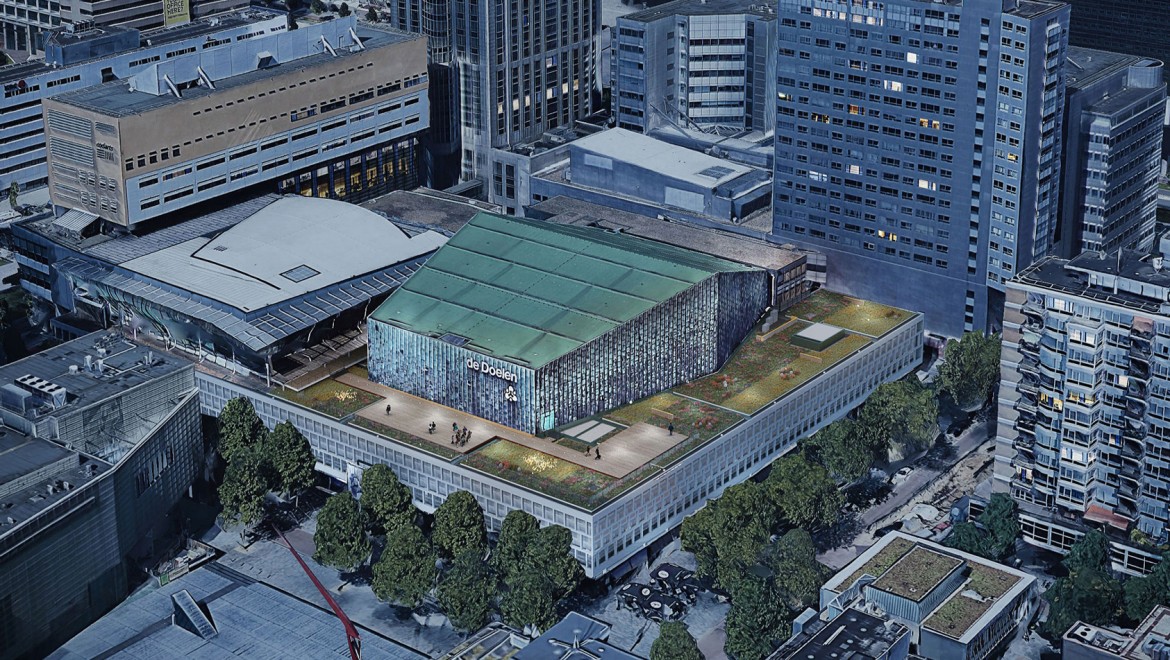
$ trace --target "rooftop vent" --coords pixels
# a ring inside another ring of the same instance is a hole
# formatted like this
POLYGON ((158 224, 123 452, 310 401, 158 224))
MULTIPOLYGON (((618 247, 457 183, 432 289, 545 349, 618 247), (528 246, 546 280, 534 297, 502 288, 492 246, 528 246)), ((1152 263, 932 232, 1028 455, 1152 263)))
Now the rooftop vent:
POLYGON ((216 637, 218 633, 209 616, 195 601, 187 590, 183 590, 172 595, 172 599, 174 607, 173 622, 180 627, 206 640, 216 637))
POLYGON ((62 407, 65 403, 67 391, 64 387, 30 374, 27 374, 16 379, 15 383, 23 389, 32 393, 54 408, 62 407))

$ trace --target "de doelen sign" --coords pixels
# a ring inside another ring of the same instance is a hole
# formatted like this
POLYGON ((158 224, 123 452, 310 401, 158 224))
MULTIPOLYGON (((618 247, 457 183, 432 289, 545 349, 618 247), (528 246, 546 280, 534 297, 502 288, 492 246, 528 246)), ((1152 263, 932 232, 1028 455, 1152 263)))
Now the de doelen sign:
POLYGON ((503 370, 495 367, 486 362, 482 362, 467 358, 466 365, 468 369, 491 375, 513 383, 517 382, 518 376, 514 373, 503 370))

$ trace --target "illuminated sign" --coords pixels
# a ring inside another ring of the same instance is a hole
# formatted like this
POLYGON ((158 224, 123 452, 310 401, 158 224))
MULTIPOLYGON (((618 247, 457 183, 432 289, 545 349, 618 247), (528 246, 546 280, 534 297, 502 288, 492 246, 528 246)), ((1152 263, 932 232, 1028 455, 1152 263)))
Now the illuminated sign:
POLYGON ((468 358, 466 362, 467 368, 473 371, 478 371, 493 376, 497 377, 509 382, 517 382, 518 376, 514 373, 497 368, 486 362, 481 362, 468 358))

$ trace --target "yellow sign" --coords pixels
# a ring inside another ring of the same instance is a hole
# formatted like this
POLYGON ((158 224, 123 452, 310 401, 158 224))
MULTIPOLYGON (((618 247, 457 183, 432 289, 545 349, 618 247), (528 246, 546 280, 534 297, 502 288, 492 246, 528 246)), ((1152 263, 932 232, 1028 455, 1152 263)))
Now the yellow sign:
POLYGON ((164 0, 164 25, 168 26, 187 23, 191 21, 189 0, 164 0))

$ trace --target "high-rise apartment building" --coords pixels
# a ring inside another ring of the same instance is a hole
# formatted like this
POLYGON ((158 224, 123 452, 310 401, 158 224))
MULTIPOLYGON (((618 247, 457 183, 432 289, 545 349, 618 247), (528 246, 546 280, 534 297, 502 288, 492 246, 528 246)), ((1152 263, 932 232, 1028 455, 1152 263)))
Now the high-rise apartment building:
POLYGON ((1170 33, 1167 29, 1168 9, 1164 3, 1147 0, 1064 0, 1071 6, 1070 43, 1082 47, 1108 50, 1166 61, 1170 61, 1170 33))
MULTIPOLYGON (((1128 250, 1113 254, 1087 252, 1068 261, 1051 256, 1029 267, 1007 285, 993 491, 1007 492, 1021 504, 1021 526, 1027 541, 1065 551, 1089 524, 1111 529, 1127 541, 1134 529, 1157 545, 1166 542, 1170 515, 1170 403, 1163 379, 1170 365, 1170 274, 1162 255, 1147 256, 1128 250)), ((1141 572, 1157 561, 1157 554, 1143 553, 1115 544, 1114 563, 1126 570, 1141 572)), ((1163 250, 1170 248, 1170 241, 1163 239, 1163 250)))
POLYGON ((1065 67, 1066 103, 1063 139, 1063 177, 1057 254, 1069 258, 1088 250, 1110 252, 1122 247, 1148 251, 1154 239, 1166 93, 1162 63, 1152 59, 1072 46, 1065 67))
POLYGON ((773 238, 827 253, 831 288, 925 312, 928 330, 950 335, 995 325, 1004 282, 1051 248, 1057 216, 1068 6, 1047 0, 930 3, 917 0, 854 2, 830 0, 779 0, 773 238))
MULTIPOLYGON (((448 111, 457 113, 462 180, 479 177, 487 181, 492 174, 491 150, 531 142, 550 129, 570 124, 591 114, 599 98, 595 56, 600 25, 600 5, 592 0, 563 0, 545 3, 532 0, 515 0, 509 3, 481 0, 397 0, 389 4, 392 22, 399 29, 422 33, 438 45, 431 45, 431 62, 454 64, 449 83, 431 95, 442 100, 448 111)), ((440 144, 452 145, 451 139, 440 144)))
POLYGON ((269 42, 236 41, 223 51, 199 50, 156 62, 127 81, 112 82, 60 95, 43 102, 48 150, 50 195, 55 205, 99 217, 112 224, 133 227, 145 221, 261 183, 280 192, 358 201, 393 190, 417 187, 417 144, 429 121, 424 39, 415 35, 356 25, 353 16, 322 22, 321 33, 303 29, 281 33, 269 42))
POLYGON ((611 98, 618 127, 643 133, 665 123, 711 132, 738 133, 748 130, 771 132, 775 118, 775 57, 777 17, 772 5, 745 0, 677 0, 618 18, 612 57, 616 74, 611 98))

